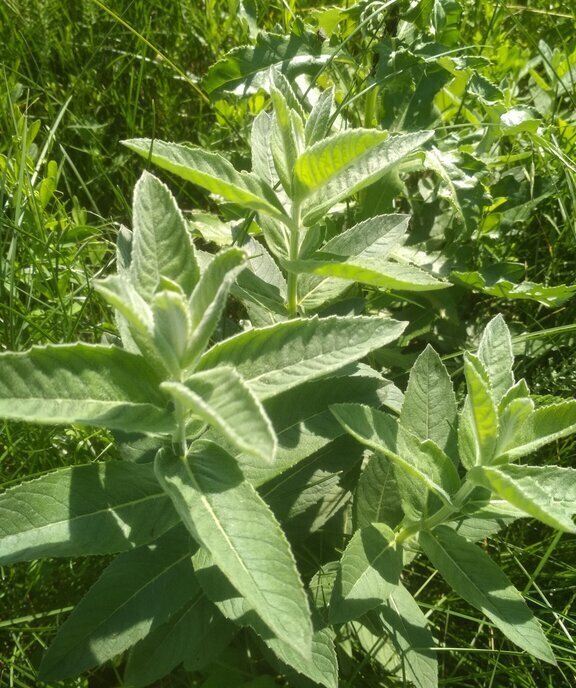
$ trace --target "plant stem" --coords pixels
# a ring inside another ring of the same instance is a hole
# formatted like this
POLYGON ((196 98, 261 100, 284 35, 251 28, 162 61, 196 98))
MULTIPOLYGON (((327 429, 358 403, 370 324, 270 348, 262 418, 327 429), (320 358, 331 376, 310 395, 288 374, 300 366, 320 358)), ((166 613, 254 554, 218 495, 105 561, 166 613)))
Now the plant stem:
POLYGON ((439 525, 447 521, 455 514, 459 512, 468 497, 476 486, 466 480, 455 495, 452 505, 445 505, 429 517, 417 523, 413 523, 400 530, 395 539, 396 543, 401 544, 419 532, 425 530, 430 530, 439 525))
MULTIPOLYGON (((289 261, 298 260, 299 254, 300 210, 300 204, 294 203, 292 210, 292 221, 290 227, 289 261)), ((289 316, 292 319, 298 315, 298 273, 288 268, 287 281, 287 304, 289 316)))

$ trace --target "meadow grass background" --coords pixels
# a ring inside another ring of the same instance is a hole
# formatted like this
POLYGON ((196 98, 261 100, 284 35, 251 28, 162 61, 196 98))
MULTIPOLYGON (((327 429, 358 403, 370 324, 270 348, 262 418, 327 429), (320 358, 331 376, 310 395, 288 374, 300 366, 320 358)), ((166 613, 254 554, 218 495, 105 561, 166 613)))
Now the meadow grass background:
MULTIPOLYGON (((121 139, 143 136, 190 142, 223 152, 236 162, 246 161, 251 111, 243 102, 209 99, 199 83, 209 66, 233 47, 249 42, 248 26, 237 18, 238 3, 232 0, 0 0, 0 350, 24 350, 33 344, 76 340, 97 341, 113 329, 111 316, 91 288, 91 280, 111 268, 116 231, 121 223, 129 224, 132 189, 142 165, 118 143, 121 139)), ((540 0, 512 3, 464 0, 459 40, 462 47, 472 47, 491 60, 484 73, 496 83, 516 80, 519 101, 532 104, 536 95, 525 66, 533 60, 536 72, 554 68, 545 45, 561 52, 573 68, 559 77, 550 96, 548 149, 530 150, 521 165, 536 200, 511 231, 478 239, 478 249, 524 263, 526 278, 549 284, 573 284, 576 265, 576 175, 565 160, 576 164, 576 10, 568 3, 540 0), (558 121, 574 127, 560 137, 558 121), (543 179, 547 181, 546 194, 536 192, 543 179)), ((524 520, 490 543, 489 548, 527 598, 545 626, 560 662, 555 670, 512 652, 495 633, 490 650, 483 650, 486 627, 470 608, 449 596, 425 564, 416 564, 411 575, 421 583, 420 603, 429 611, 434 634, 441 644, 441 686, 541 688, 576 685, 576 612, 576 539, 524 520)), ((63 616, 97 577, 106 558, 69 561, 50 560, 0 569, 0 686, 36 687, 35 668, 63 616)), ((484 296, 469 296, 466 305, 470 332, 500 310, 515 323, 514 330, 540 334, 519 345, 518 377, 525 375, 536 393, 574 397, 576 374, 574 355, 575 300, 551 309, 534 302, 509 302, 484 296)), ((58 466, 116 457, 108 435, 84 429, 33 427, 12 423, 3 425, 0 437, 0 487, 5 487, 58 466)), ((320 3, 276 0, 260 3, 260 26, 287 32, 297 13, 311 21, 320 3)), ((109 665, 87 677, 58 684, 65 686, 122 686, 121 669, 109 665)), ((347 686, 399 685, 370 673, 369 655, 349 669, 347 686)), ((170 184, 185 209, 209 208, 209 199, 192 187, 171 179, 170 184)), ((537 459, 575 467, 576 446, 567 439, 537 459)), ((206 686, 206 677, 177 674, 159 686, 206 686)), ((361 62, 365 48, 359 35, 356 50, 361 62)))

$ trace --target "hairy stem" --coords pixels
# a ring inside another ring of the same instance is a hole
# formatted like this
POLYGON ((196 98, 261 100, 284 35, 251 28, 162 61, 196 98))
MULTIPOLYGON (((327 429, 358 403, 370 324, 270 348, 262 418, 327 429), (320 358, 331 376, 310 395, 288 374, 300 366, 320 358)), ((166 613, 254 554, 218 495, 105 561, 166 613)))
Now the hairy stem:
POLYGON ((471 492, 475 489, 475 485, 466 480, 455 495, 452 505, 445 505, 429 517, 419 522, 408 525, 399 531, 396 536, 395 540, 399 545, 423 530, 430 530, 439 525, 449 520, 461 510, 471 492))
MULTIPOLYGON (((292 220, 290 228, 289 261, 297 260, 299 256, 300 211, 300 204, 294 203, 292 211, 292 220)), ((287 276, 287 304, 289 317, 294 319, 298 314, 298 273, 289 269, 287 276)))

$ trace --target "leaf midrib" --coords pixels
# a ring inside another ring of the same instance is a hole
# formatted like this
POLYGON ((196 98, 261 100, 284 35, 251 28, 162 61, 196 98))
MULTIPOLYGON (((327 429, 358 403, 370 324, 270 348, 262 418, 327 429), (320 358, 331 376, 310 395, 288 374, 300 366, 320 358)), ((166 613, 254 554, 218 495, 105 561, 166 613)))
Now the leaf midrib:
MULTIPOLYGON (((71 648, 75 648, 82 644, 84 640, 91 637, 95 632, 98 629, 112 618, 121 610, 122 610, 140 594, 164 576, 169 571, 183 562, 187 558, 191 557, 191 553, 187 552, 178 559, 174 561, 152 578, 147 580, 146 583, 137 589, 108 615, 95 626, 91 628, 86 632, 79 635, 75 636, 75 642, 68 646, 67 655, 71 648)), ((65 656, 65 660, 69 658, 65 656)))
MULTIPOLYGON (((84 519, 96 517, 105 513, 116 513, 124 510, 132 506, 144 503, 149 500, 162 499, 169 499, 167 495, 160 490, 158 493, 128 502, 123 502, 119 508, 113 508, 101 509, 74 517, 51 522, 42 526, 32 527, 24 531, 21 529, 15 533, 9 533, 6 535, 2 535, 2 538, 7 538, 17 536, 23 532, 27 533, 32 531, 41 532, 46 529, 58 527, 64 523, 74 524, 80 522, 84 519)), ((11 511, 5 507, 0 506, 0 510, 11 511)), ((47 495, 40 493, 35 493, 44 497, 47 495)))

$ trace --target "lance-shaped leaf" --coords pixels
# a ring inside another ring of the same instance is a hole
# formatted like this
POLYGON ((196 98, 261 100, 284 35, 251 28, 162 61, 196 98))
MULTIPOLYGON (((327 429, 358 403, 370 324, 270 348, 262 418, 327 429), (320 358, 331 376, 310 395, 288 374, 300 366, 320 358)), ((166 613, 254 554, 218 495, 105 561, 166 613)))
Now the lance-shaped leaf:
POLYGON ((50 682, 79 674, 118 655, 146 636, 149 631, 167 619, 193 597, 198 589, 192 565, 192 545, 190 536, 184 528, 177 528, 164 536, 154 545, 122 554, 113 561, 76 607, 70 616, 60 628, 56 637, 43 659, 40 669, 41 680, 50 682))
POLYGON ((407 430, 423 441, 430 439, 451 456, 455 456, 457 412, 455 395, 450 377, 438 354, 428 345, 423 353, 417 359, 411 371, 399 420, 400 424, 407 430))
POLYGON ((354 495, 354 515, 357 528, 363 528, 372 523, 383 523, 394 529, 401 522, 404 515, 393 464, 387 457, 377 452, 370 459, 363 471, 358 482, 354 495))
POLYGON ((542 466, 506 465, 499 467, 477 467, 469 473, 470 480, 490 489, 500 497, 527 514, 559 530, 576 533, 576 527, 571 517, 576 511, 576 469, 553 466, 542 466))
POLYGON ((389 214, 387 215, 378 215, 365 220, 337 235, 323 245, 322 251, 345 257, 358 257, 383 260, 389 256, 392 251, 404 242, 410 219, 410 215, 398 214, 389 214))
POLYGON ((511 505, 506 501, 492 498, 486 505, 478 510, 473 512, 472 516, 467 516, 446 523, 451 527, 459 534, 471 542, 479 542, 492 537, 497 533, 518 519, 527 517, 527 514, 511 505))
POLYGON ((286 319, 288 315, 286 304, 287 299, 286 294, 287 288, 286 281, 279 267, 263 245, 252 238, 247 238, 240 247, 248 254, 247 266, 238 275, 235 283, 232 287, 231 293, 245 304, 250 313, 250 317, 255 327, 259 326, 253 317, 255 306, 261 314, 262 326, 266 326, 275 322, 286 319))
POLYGON ((151 465, 113 461, 104 463, 63 468, 12 488, 0 495, 0 565, 45 557, 80 556, 120 552, 153 541, 178 522, 178 517, 171 503, 158 484, 151 465))
POLYGON ((503 277, 495 278, 487 272, 482 273, 477 271, 469 272, 452 271, 449 279, 456 284, 500 298, 535 301, 551 308, 557 308, 575 295, 576 285, 561 285, 549 286, 539 283, 527 282, 515 283, 503 277))
POLYGON ((287 667, 328 688, 336 688, 338 681, 338 667, 331 628, 324 628, 313 633, 310 658, 305 658, 281 638, 276 637, 258 615, 245 598, 241 597, 222 573, 214 564, 212 557, 205 549, 200 549, 194 557, 194 565, 198 580, 207 595, 225 616, 240 626, 252 628, 258 635, 265 645, 264 651, 269 648, 273 653, 270 659, 285 674, 287 667))
POLYGON ((332 121, 332 111, 334 107, 334 86, 322 92, 306 121, 305 128, 305 141, 307 148, 324 139, 330 132, 332 121))
POLYGON ((270 145, 275 168, 282 185, 288 195, 292 197, 292 182, 294 165, 299 152, 300 145, 302 145, 297 127, 303 128, 302 121, 298 119, 296 112, 296 119, 291 118, 292 112, 283 94, 272 85, 270 92, 274 108, 274 114, 270 134, 270 145))
POLYGON ((404 499, 403 504, 404 508, 411 507, 417 519, 426 498, 426 491, 430 491, 438 496, 447 504, 451 503, 450 496, 441 483, 434 458, 424 452, 416 452, 408 451, 400 453, 403 447, 399 440, 400 431, 397 421, 387 414, 360 404, 338 404, 330 407, 338 420, 351 435, 374 451, 382 453, 397 466, 396 477, 399 482, 404 499))
POLYGON ((70 345, 53 345, 33 348, 25 353, 0 353, 0 417, 36 423, 90 425, 136 432, 171 432, 174 427, 173 415, 167 410, 167 399, 159 388, 162 379, 155 368, 140 357, 115 347, 77 343, 70 345))
POLYGON ((237 628, 221 614, 200 589, 192 599, 166 623, 154 629, 133 647, 128 658, 124 679, 126 684, 134 688, 147 686, 167 675, 176 667, 184 662, 188 671, 197 670, 217 659, 220 653, 229 643, 237 632, 237 628))
POLYGON ((353 129, 336 134, 312 146, 302 153, 297 160, 294 169, 296 194, 303 202, 303 223, 310 225, 322 218, 328 210, 338 202, 371 184, 386 174, 396 165, 423 145, 432 136, 432 132, 418 132, 391 137, 385 132, 373 129, 353 129))
POLYGON ((375 259, 357 257, 344 261, 334 258, 323 259, 323 254, 319 253, 311 259, 288 260, 282 261, 286 268, 292 271, 358 282, 388 290, 417 291, 425 291, 449 288, 451 285, 414 266, 375 259))
POLYGON ((245 481, 234 459, 219 447, 210 443, 198 443, 187 458, 178 457, 168 451, 160 451, 154 464, 159 481, 171 498, 184 523, 198 540, 210 553, 217 566, 275 635, 305 658, 311 654, 312 628, 308 604, 289 544, 271 511, 251 485, 245 481))
POLYGON ((274 164, 270 143, 271 132, 273 121, 272 115, 263 110, 256 117, 252 123, 251 136, 251 150, 252 172, 267 183, 272 189, 280 182, 274 164))
POLYGON ((502 462, 507 460, 506 451, 521 441, 522 429, 526 421, 530 418, 535 406, 534 401, 528 397, 522 398, 513 398, 505 406, 500 416, 500 429, 497 447, 495 453, 495 462, 499 462, 498 456, 503 456, 502 462))
POLYGON ((234 248, 218 253, 211 261, 203 273, 190 298, 189 306, 190 312, 190 327, 192 335, 188 344, 185 360, 187 367, 193 368, 207 346, 220 318, 232 285, 245 260, 244 251, 234 248))
POLYGON ((497 458, 500 460, 514 460, 533 452, 544 445, 572 434, 576 431, 576 400, 550 404, 536 409, 526 418, 519 431, 512 446, 507 448, 505 452, 497 458))
MULTIPOLYGON (((410 217, 407 215, 392 214, 374 216, 339 234, 322 246, 322 251, 328 253, 345 258, 356 257, 379 260, 380 264, 386 259, 393 249, 401 245, 404 241, 410 217)), ((301 277, 299 285, 299 299, 301 306, 305 309, 316 309, 325 303, 338 297, 344 291, 350 287, 349 281, 342 278, 324 277, 318 276, 311 273, 304 273, 301 277)))
POLYGON ((390 137, 388 132, 375 129, 362 129, 358 128, 339 132, 307 148, 303 154, 298 157, 295 173, 300 199, 304 199, 341 175, 346 170, 355 164, 360 167, 365 157, 390 137))
POLYGON ((343 553, 330 604, 330 619, 332 623, 344 623, 359 617, 371 609, 381 605, 394 590, 398 586, 402 569, 402 548, 395 543, 393 531, 384 524, 372 524, 356 532, 343 553))
POLYGON ((247 480, 257 487, 281 474, 343 435, 345 431, 326 406, 327 397, 334 402, 368 402, 375 406, 386 405, 393 408, 401 392, 394 385, 368 366, 357 363, 357 369, 342 371, 342 375, 335 374, 320 380, 314 380, 270 398, 264 404, 264 409, 273 426, 278 442, 278 449, 273 463, 265 463, 249 455, 240 455, 236 457, 247 480))
POLYGON ((346 506, 349 501, 358 469, 362 461, 363 448, 348 435, 343 435, 293 467, 262 486, 259 491, 287 532, 300 540, 321 528, 338 511, 346 506))
POLYGON ((471 543, 447 526, 440 526, 432 532, 422 532, 419 537, 420 544, 429 559, 451 587, 470 604, 483 612, 510 640, 536 657, 552 664, 556 663, 550 646, 537 619, 533 615, 520 593, 501 570, 480 547, 471 543))
POLYGON ((147 139, 132 139, 123 142, 127 147, 160 167, 200 186, 215 194, 220 195, 228 201, 250 209, 266 213, 281 220, 286 220, 286 216, 280 202, 273 191, 266 183, 249 173, 237 171, 229 161, 219 155, 186 145, 147 139))
POLYGON ((124 347, 134 353, 141 353, 148 361, 165 368, 166 366, 153 341, 154 322, 151 308, 125 275, 118 274, 109 276, 104 279, 94 281, 94 287, 116 311, 116 318, 124 347))
POLYGON ((270 94, 274 100, 274 90, 281 96, 286 103, 288 107, 300 120, 302 125, 305 117, 305 113, 301 101, 301 96, 294 90, 297 88, 296 81, 290 81, 278 68, 272 68, 269 73, 270 81, 270 94))
POLYGON ((153 336, 154 345, 169 371, 176 377, 180 375, 187 347, 191 334, 191 321, 189 311, 182 293, 164 289, 153 296, 152 311, 154 325, 153 336))
POLYGON ((524 378, 522 378, 510 388, 507 391, 500 400, 498 406, 498 411, 501 417, 502 416, 507 406, 514 401, 520 399, 530 399, 530 390, 524 378))
POLYGON ((467 352, 464 357, 464 369, 468 391, 467 403, 464 408, 463 414, 468 414, 468 419, 459 427, 459 432, 472 432, 471 443, 474 448, 475 464, 489 463, 492 459, 496 446, 499 430, 498 415, 492 392, 489 378, 485 368, 479 358, 467 352))
POLYGON ((133 210, 133 234, 131 252, 131 260, 128 272, 130 280, 144 299, 150 303, 152 295, 159 288, 161 277, 167 278, 178 284, 188 297, 199 278, 199 270, 192 241, 181 212, 168 188, 151 174, 144 172, 134 189, 133 210))
POLYGON ((229 365, 236 368, 256 396, 262 400, 342 368, 399 337, 407 324, 390 319, 367 317, 342 317, 333 316, 324 318, 296 319, 264 328, 251 330, 221 342, 208 351, 200 360, 199 369, 212 368, 221 365, 229 365))
POLYGON ((510 333, 502 315, 498 315, 489 322, 482 335, 478 352, 478 356, 484 365, 490 381, 494 401, 498 404, 504 395, 514 385, 513 366, 514 358, 510 333))
POLYGON ((427 620, 414 598, 404 586, 399 584, 382 607, 368 615, 366 622, 379 638, 385 632, 395 648, 400 662, 400 673, 402 680, 418 688, 438 688, 438 665, 436 656, 434 639, 427 626, 427 620))
POLYGON ((183 408, 189 410, 217 429, 239 450, 268 462, 273 461, 276 449, 276 439, 272 426, 259 402, 254 396, 235 369, 225 366, 196 373, 183 383, 167 381, 161 385, 183 408))

